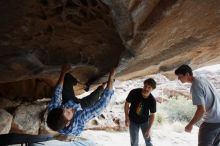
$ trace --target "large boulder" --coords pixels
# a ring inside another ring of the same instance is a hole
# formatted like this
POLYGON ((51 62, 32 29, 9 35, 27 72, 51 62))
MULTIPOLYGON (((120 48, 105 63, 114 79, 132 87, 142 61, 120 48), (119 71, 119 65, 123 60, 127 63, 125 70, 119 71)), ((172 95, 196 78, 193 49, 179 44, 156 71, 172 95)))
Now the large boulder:
POLYGON ((15 112, 13 121, 12 125, 11 132, 18 133, 32 134, 37 135, 39 132, 40 125, 43 115, 44 112, 46 108, 46 104, 35 104, 25 103, 23 104, 17 108, 15 112))
POLYGON ((11 129, 11 125, 13 117, 12 115, 5 110, 4 109, 0 109, 0 134, 5 134, 9 133, 10 129, 11 129))
MULTIPOLYGON (((125 80, 132 78, 154 73, 171 71, 182 63, 189 64, 195 69, 205 65, 215 64, 220 62, 220 41, 219 37, 220 27, 220 19, 219 15, 220 1, 214 0, 195 1, 179 0, 153 0, 149 1, 141 0, 74 0, 25 0, 21 1, 15 0, 1 0, 0 5, 0 17, 2 18, 0 24, 0 46, 1 52, 0 63, 0 83, 2 83, 1 89, 9 82, 13 83, 17 81, 26 80, 30 79, 30 82, 26 82, 27 86, 32 82, 31 89, 28 93, 24 87, 21 93, 15 92, 17 96, 32 96, 36 95, 33 89, 38 89, 37 94, 40 95, 49 97, 49 92, 54 85, 59 75, 60 65, 67 62, 71 64, 73 68, 72 74, 83 84, 94 84, 106 81, 107 76, 105 76, 112 67, 118 65, 117 74, 118 79, 125 80), (45 80, 49 80, 52 84, 48 82, 43 82, 40 86, 34 85, 36 79, 45 80)), ((10 91, 11 87, 18 88, 20 84, 5 86, 4 91, 0 90, 0 93, 5 97, 14 95, 10 91)))

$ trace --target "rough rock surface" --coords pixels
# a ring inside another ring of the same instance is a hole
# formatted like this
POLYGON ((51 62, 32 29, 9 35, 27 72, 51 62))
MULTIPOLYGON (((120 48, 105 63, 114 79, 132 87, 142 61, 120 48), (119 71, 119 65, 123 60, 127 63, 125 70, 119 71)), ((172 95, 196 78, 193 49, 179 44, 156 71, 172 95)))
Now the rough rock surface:
POLYGON ((15 96, 10 92, 5 95, 5 91, 9 91, 13 87, 19 87, 20 82, 27 82, 23 88, 24 90, 29 89, 29 84, 27 80, 34 83, 36 79, 43 79, 43 84, 47 84, 48 79, 52 84, 47 85, 47 88, 32 85, 29 94, 23 92, 15 94, 18 96, 24 96, 35 97, 36 93, 33 89, 39 89, 39 94, 45 97, 50 97, 51 88, 58 77, 60 65, 66 62, 72 63, 73 69, 72 73, 82 84, 89 83, 99 83, 106 80, 106 75, 113 66, 119 65, 117 73, 117 78, 123 80, 148 74, 160 72, 166 72, 172 70, 183 63, 190 64, 194 69, 206 65, 219 63, 220 59, 220 1, 216 0, 196 0, 192 1, 184 0, 113 0, 24 0, 20 1, 16 0, 1 0, 0 5, 0 42, 0 93, 7 97, 15 96), (7 82, 11 82, 10 86, 7 82), (3 88, 7 84, 7 88, 3 88))
POLYGON ((0 134, 5 134, 9 133, 10 129, 11 129, 11 125, 13 116, 5 110, 4 109, 0 109, 0 134))
POLYGON ((0 109, 9 109, 7 110, 13 109, 20 105, 21 101, 17 101, 17 102, 10 100, 9 99, 0 97, 0 102, 1 100, 0 105, 0 109))
POLYGON ((134 58, 127 62, 130 64, 120 73, 122 79, 126 79, 143 75, 148 73, 165 72, 171 70, 184 63, 189 64, 195 69, 202 66, 219 63, 219 42, 220 28, 219 21, 220 23, 219 7, 220 9, 219 1, 213 0, 207 1, 209 0, 201 1, 197 0, 193 1, 169 0, 154 0, 150 1, 126 0, 120 1, 112 1, 112 3, 117 3, 118 7, 122 7, 122 4, 126 9, 116 9, 116 4, 113 5, 113 9, 116 13, 122 11, 131 19, 123 19, 124 15, 113 15, 119 17, 118 21, 122 20, 124 23, 116 23, 118 27, 116 28, 124 28, 130 24, 130 27, 126 27, 126 31, 123 29, 118 29, 124 42, 128 50, 134 54, 134 58), (125 35, 129 33, 129 36, 125 35))
POLYGON ((11 131, 11 132, 18 133, 34 134, 37 135, 39 131, 40 125, 44 111, 45 111, 46 105, 40 105, 32 104, 28 103, 30 104, 24 104, 18 107, 15 112, 15 116, 13 120, 11 131))

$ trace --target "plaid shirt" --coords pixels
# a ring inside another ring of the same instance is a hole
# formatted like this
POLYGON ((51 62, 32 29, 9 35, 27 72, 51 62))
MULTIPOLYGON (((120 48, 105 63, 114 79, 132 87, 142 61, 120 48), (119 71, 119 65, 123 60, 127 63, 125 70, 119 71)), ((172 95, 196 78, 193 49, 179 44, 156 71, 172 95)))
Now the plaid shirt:
POLYGON ((67 135, 77 136, 83 131, 85 123, 92 119, 93 118, 101 114, 102 112, 106 107, 110 101, 111 98, 114 92, 113 90, 107 89, 104 90, 103 93, 100 98, 94 105, 87 108, 82 109, 80 105, 71 100, 66 103, 63 106, 62 103, 62 92, 63 88, 62 85, 58 85, 55 90, 54 95, 52 98, 52 99, 48 106, 48 109, 51 110, 54 108, 65 108, 63 107, 72 108, 76 110, 76 111, 72 120, 71 121, 69 126, 59 131, 58 132, 62 134, 67 135))

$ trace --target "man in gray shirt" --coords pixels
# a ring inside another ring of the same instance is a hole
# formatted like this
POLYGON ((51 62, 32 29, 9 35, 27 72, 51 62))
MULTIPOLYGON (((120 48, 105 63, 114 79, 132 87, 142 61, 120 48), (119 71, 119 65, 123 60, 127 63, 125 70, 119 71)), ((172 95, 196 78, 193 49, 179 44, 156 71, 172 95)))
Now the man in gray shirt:
POLYGON ((193 117, 190 122, 189 122, 185 128, 186 133, 187 132, 191 132, 193 125, 197 122, 202 118, 203 118, 203 122, 200 127, 199 129, 198 146, 220 146, 220 97, 217 92, 215 88, 209 81, 204 78, 200 77, 194 77, 193 74, 192 69, 187 65, 183 65, 179 67, 179 68, 175 70, 175 74, 177 75, 179 80, 183 83, 187 82, 192 84, 190 91, 192 95, 192 99, 193 105, 197 105, 197 109, 193 117))

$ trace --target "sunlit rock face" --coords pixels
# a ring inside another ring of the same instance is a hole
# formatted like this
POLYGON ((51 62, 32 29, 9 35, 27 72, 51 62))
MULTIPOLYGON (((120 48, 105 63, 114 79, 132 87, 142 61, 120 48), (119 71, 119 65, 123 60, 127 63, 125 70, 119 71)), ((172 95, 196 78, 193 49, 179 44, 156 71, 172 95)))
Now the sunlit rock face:
POLYGON ((119 17, 117 23, 117 28, 127 28, 125 32, 124 29, 118 29, 121 37, 128 50, 134 54, 134 58, 130 60, 127 67, 120 74, 121 79, 127 79, 132 77, 141 76, 145 74, 169 71, 184 63, 186 64, 190 64, 194 69, 202 66, 219 63, 220 45, 220 41, 219 37, 220 33, 220 24, 219 26, 220 18, 220 2, 215 0, 207 1, 208 0, 203 1, 159 0, 146 1, 130 0, 132 1, 125 0, 119 2, 114 1, 112 6, 124 7, 124 9, 113 9, 121 14, 127 14, 130 19, 125 19, 126 23, 120 23, 121 19, 125 18, 124 16, 114 15, 115 17, 119 17), (129 23, 132 26, 127 27, 129 23))
MULTIPOLYGON (((0 56, 0 95, 6 97, 19 97, 24 96, 38 98, 37 96, 50 97, 54 86, 60 71, 60 65, 67 62, 71 64, 73 68, 72 73, 78 80, 81 85, 88 83, 96 84, 106 80, 106 75, 112 67, 118 66, 117 74, 117 78, 123 80, 154 73, 171 71, 178 66, 184 63, 192 65, 193 69, 206 65, 219 63, 220 59, 220 1, 214 0, 195 1, 179 0, 75 0, 2 0, 0 3, 0 56), (21 84, 25 91, 17 94, 8 91, 12 89, 19 89, 21 84)), ((81 94, 83 88, 76 87, 81 94)))

